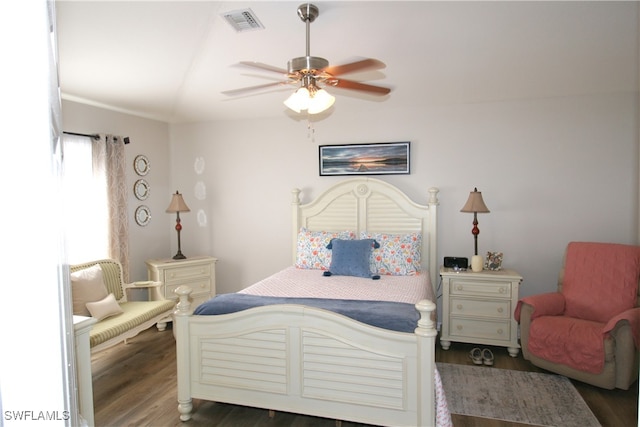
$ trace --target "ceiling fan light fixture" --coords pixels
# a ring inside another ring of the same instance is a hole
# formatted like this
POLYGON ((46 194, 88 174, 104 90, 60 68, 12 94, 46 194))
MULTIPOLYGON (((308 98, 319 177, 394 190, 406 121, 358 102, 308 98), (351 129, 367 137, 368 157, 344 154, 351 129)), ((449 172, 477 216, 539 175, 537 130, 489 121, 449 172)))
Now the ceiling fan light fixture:
POLYGON ((314 114, 321 113, 329 108, 333 105, 336 98, 323 89, 318 89, 315 93, 309 100, 308 114, 314 114))
POLYGON ((285 106, 286 106, 297 113, 299 113, 303 110, 305 110, 308 108, 310 99, 310 93, 306 87, 302 87, 298 89, 284 101, 285 106))
POLYGON ((336 98, 323 89, 319 88, 313 84, 308 85, 307 87, 303 86, 298 89, 284 101, 285 106, 298 113, 306 109, 308 114, 315 114, 323 112, 332 106, 336 98))

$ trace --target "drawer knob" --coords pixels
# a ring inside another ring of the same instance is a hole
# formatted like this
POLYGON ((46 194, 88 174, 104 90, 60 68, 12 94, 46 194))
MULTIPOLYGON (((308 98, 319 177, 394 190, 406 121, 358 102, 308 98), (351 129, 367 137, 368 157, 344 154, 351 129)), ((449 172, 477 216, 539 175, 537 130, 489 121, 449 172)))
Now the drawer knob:
POLYGON ((500 294, 504 294, 506 292, 505 288, 499 288, 499 292, 500 294))
POLYGON ((201 283, 200 286, 200 288, 205 288, 205 284, 203 283, 201 283))
POLYGON ((498 329, 497 332, 500 336, 501 335, 503 334, 503 329, 498 329))
POLYGON ((504 309, 501 307, 500 307, 497 309, 498 313, 503 313, 504 309))
POLYGON ((461 331, 463 329, 462 325, 458 325, 456 326, 457 330, 461 331))
POLYGON ((459 291, 461 291, 463 289, 462 285, 459 285, 455 288, 459 291))
POLYGON ((463 306, 460 304, 459 304, 455 307, 459 310, 462 310, 463 306))
POLYGON ((171 273, 169 274, 170 278, 174 278, 175 277, 175 273, 171 273))

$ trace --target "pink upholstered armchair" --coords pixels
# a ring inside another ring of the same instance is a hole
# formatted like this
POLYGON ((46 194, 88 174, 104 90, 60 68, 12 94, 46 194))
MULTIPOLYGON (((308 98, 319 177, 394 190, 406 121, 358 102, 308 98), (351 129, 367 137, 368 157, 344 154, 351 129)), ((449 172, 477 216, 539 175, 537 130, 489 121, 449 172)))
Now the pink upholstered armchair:
POLYGON ((640 246, 604 243, 572 242, 567 246, 563 267, 560 273, 557 292, 549 293, 522 298, 517 305, 514 315, 521 327, 521 344, 524 358, 541 368, 590 384, 607 389, 627 389, 638 379, 638 346, 640 342, 640 300, 639 296, 640 266, 640 246))

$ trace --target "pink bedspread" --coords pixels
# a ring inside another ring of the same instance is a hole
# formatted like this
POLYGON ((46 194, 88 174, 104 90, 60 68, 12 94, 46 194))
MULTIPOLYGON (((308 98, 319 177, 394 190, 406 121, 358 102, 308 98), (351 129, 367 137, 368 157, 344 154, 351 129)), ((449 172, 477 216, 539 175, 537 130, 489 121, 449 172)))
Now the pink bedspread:
POLYGON ((434 294, 430 281, 428 273, 423 272, 413 276, 396 276, 382 275, 378 281, 367 278, 334 275, 327 277, 322 275, 322 270, 300 269, 290 266, 244 289, 240 293, 264 296, 305 298, 317 298, 363 300, 404 302, 414 304, 421 300, 427 299, 435 302, 434 294))

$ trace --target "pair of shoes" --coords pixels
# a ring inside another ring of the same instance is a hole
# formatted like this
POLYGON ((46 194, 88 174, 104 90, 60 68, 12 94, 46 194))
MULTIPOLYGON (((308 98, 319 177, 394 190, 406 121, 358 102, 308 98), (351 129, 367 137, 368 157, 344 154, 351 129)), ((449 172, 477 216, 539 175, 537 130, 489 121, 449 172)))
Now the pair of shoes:
POLYGON ((494 356, 491 350, 490 350, 486 348, 482 350, 482 361, 484 365, 491 366, 494 364, 494 356))
POLYGON ((469 356, 473 363, 477 365, 482 365, 483 363, 483 354, 480 348, 473 348, 470 352, 469 356))

